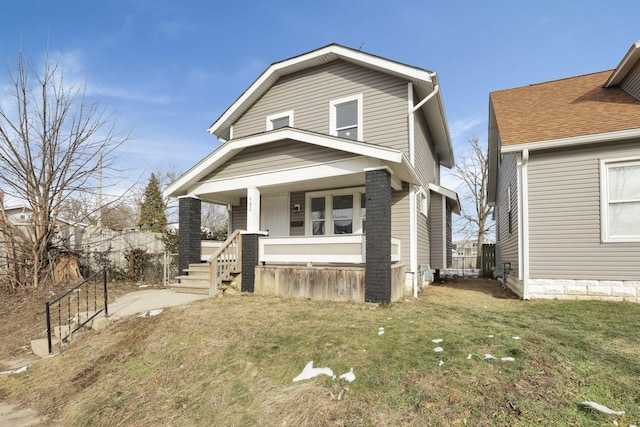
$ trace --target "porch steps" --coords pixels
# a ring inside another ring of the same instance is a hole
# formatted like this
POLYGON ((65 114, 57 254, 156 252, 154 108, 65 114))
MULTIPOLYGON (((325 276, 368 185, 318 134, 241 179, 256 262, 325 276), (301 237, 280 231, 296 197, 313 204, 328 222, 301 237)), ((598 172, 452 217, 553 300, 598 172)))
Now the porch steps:
MULTIPOLYGON (((177 276, 179 283, 174 283, 170 286, 175 292, 199 294, 209 295, 209 265, 206 263, 190 264, 188 269, 185 270, 186 275, 177 276)), ((235 282, 235 278, 239 275, 240 272, 234 272, 231 279, 223 281, 223 286, 221 286, 217 289, 223 292, 235 282)))

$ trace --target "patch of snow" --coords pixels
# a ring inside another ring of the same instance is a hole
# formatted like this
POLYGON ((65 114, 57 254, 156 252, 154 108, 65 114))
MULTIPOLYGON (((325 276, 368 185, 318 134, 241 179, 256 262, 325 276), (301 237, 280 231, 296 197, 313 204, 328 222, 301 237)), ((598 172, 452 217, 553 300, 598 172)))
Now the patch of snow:
POLYGON ((313 378, 320 375, 326 375, 332 377, 334 377, 333 371, 329 367, 321 368, 314 368, 313 365, 314 361, 310 361, 303 369, 301 373, 293 379, 293 382, 309 379, 313 378))
POLYGON ((155 309, 150 311, 149 312, 149 316, 152 317, 161 314, 163 311, 163 309, 155 309))
POLYGON ((518 336, 514 336, 514 337, 511 338, 515 340, 519 340, 522 338, 518 336))
POLYGON ((439 365, 439 366, 443 366, 444 365, 444 361, 440 360, 439 365))
POLYGON ((384 332, 384 327, 380 327, 378 333, 378 335, 383 335, 385 331, 384 332))
POLYGON ((353 371, 353 368, 351 368, 350 371, 339 376, 340 379, 343 379, 349 382, 353 382, 356 378, 356 377, 353 371))
POLYGON ((472 359, 473 355, 472 354, 468 354, 467 359, 472 359))
POLYGON ((4 371, 0 372, 0 376, 12 374, 16 374, 26 372, 28 368, 28 366, 25 366, 17 369, 4 371))
POLYGON ((484 357, 484 359, 495 359, 497 358, 492 355, 490 354, 485 354, 484 357))
POLYGON ((616 411, 596 402, 590 401, 584 401, 580 403, 582 404, 582 405, 590 407, 604 413, 612 415, 624 415, 626 411, 616 411))
POLYGON ((440 339, 433 339, 432 342, 434 343, 438 343, 443 342, 443 339, 439 338, 440 339))
POLYGON ((139 317, 146 317, 148 313, 148 311, 143 311, 145 312, 141 312, 138 316, 139 317))
POLYGON ((494 335, 487 335, 487 338, 494 338, 494 335))
POLYGON ((441 347, 436 347, 434 350, 434 352, 438 353, 443 352, 443 348, 441 347))
POLYGON ((501 360, 504 361, 514 361, 516 360, 512 357, 502 357, 501 360))

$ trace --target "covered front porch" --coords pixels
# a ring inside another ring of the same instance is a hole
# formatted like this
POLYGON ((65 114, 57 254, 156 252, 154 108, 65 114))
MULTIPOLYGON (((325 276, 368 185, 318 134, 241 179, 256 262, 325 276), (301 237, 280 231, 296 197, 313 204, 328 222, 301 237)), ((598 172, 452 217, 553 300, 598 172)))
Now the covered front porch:
POLYGON ((241 250, 236 270, 241 272, 241 290, 253 293, 259 285, 256 267, 283 266, 302 269, 363 268, 364 301, 392 302, 392 265, 402 263, 402 239, 392 237, 392 194, 408 194, 408 186, 418 181, 403 154, 395 150, 292 129, 286 129, 266 133, 243 140, 230 141, 173 184, 166 192, 179 197, 179 268, 190 275, 193 264, 200 262, 200 211, 202 201, 230 206, 229 230, 241 230, 241 250))

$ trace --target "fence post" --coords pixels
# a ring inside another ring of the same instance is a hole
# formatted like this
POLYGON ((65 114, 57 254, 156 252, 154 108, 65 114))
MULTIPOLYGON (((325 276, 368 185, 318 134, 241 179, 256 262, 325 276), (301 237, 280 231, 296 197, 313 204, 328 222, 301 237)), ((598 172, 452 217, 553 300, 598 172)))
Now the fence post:
POLYGON ((52 346, 51 327, 50 306, 50 302, 47 301, 45 305, 46 305, 46 317, 47 329, 48 349, 48 353, 51 354, 52 350, 52 346))
POLYGON ((106 269, 103 269, 103 287, 104 301, 105 313, 105 317, 108 317, 108 305, 107 284, 107 274, 106 269))

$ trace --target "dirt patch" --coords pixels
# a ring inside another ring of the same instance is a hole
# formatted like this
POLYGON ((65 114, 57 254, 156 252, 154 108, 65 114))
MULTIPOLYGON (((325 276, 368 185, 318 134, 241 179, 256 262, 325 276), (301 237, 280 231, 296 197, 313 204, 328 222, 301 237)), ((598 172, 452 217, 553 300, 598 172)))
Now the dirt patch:
POLYGON ((473 291, 492 296, 492 297, 500 299, 520 299, 517 295, 507 288, 502 286, 498 281, 491 279, 459 278, 454 278, 452 279, 448 279, 443 283, 435 285, 437 286, 446 287, 454 289, 469 291, 473 291))
MULTIPOLYGON (((45 302, 64 292, 65 288, 58 288, 54 290, 42 288, 35 290, 22 290, 12 293, 0 291, 0 334, 1 338, 0 355, 0 371, 13 369, 23 366, 37 360, 31 351, 30 343, 33 339, 46 338, 45 302)), ((108 288, 108 295, 110 301, 129 292, 141 289, 136 283, 109 283, 108 288)))

